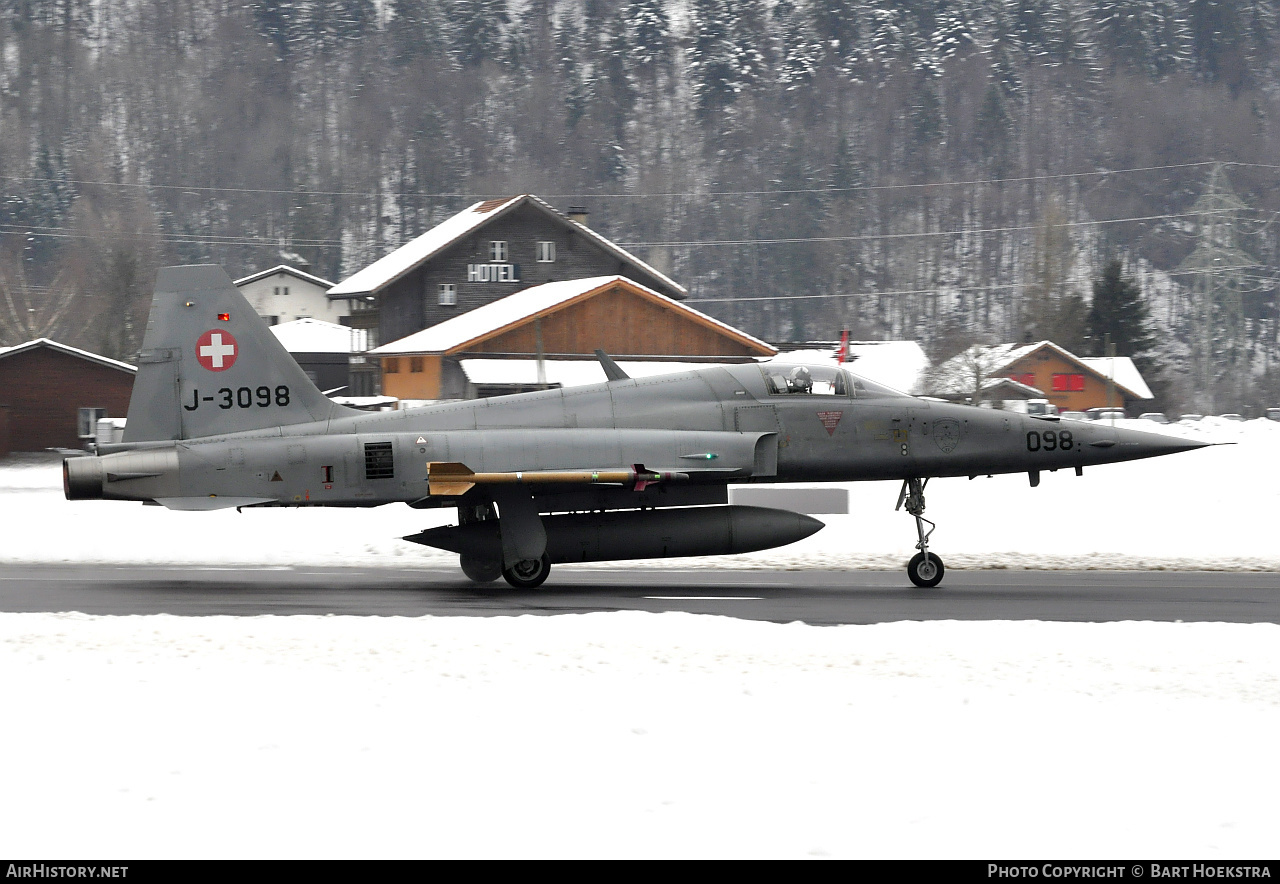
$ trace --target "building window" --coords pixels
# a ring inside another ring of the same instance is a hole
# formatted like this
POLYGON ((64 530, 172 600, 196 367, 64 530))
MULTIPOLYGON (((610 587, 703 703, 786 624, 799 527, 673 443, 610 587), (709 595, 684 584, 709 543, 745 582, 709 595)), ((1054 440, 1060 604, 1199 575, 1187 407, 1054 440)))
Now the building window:
POLYGON ((439 285, 438 298, 438 304, 441 306, 455 306, 457 303, 457 293, 456 284, 451 284, 447 283, 439 285))
POLYGON ((277 286, 273 288, 274 295, 279 296, 287 296, 289 293, 289 286, 277 286))
POLYGON ((1052 378, 1052 392, 1079 392, 1084 391, 1085 387, 1084 375, 1079 373, 1055 373, 1052 378))
POLYGON ((495 262, 506 262, 508 259, 508 241, 491 241, 489 252, 490 261, 495 262))
POLYGON ((399 373, 399 367, 398 358, 387 358, 383 360, 383 367, 384 373, 388 374, 399 373))
POLYGON ((424 358, 420 356, 414 356, 409 359, 411 373, 422 373, 424 369, 424 358))
POLYGON ((1012 374, 1009 376, 1011 380, 1025 385, 1034 387, 1036 385, 1035 374, 1033 373, 1022 373, 1020 374, 1012 374))
POLYGON ((556 244, 552 241, 538 241, 536 244, 536 258, 537 262, 546 263, 553 263, 556 258, 556 244))

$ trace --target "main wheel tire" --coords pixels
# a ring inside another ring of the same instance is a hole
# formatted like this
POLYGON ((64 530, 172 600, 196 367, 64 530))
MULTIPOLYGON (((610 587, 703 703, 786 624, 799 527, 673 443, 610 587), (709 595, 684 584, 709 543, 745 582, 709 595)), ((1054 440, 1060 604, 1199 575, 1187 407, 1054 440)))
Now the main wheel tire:
POLYGON ((461 568, 466 577, 477 583, 491 583, 503 575, 501 561, 496 559, 485 559, 466 556, 461 556, 459 562, 461 568))
POLYGON ((511 586, 523 589, 529 589, 538 587, 547 579, 551 567, 548 556, 544 553, 540 559, 532 559, 519 561, 509 568, 503 570, 502 575, 511 586))
POLYGON ((907 567, 909 578, 917 587, 930 588, 937 586, 943 578, 945 570, 942 560, 936 555, 929 553, 926 560, 926 553, 917 553, 910 561, 907 567))

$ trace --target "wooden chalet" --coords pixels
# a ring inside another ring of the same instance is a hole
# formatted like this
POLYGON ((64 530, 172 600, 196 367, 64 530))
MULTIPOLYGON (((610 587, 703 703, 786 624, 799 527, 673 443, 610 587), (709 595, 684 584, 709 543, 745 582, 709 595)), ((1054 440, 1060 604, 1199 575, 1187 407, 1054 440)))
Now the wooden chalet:
POLYGON ((970 350, 944 363, 934 372, 933 395, 951 399, 973 398, 974 379, 982 378, 982 399, 1044 398, 1063 411, 1082 411, 1097 407, 1127 408, 1131 403, 1152 399, 1153 395, 1129 357, 1081 358, 1049 340, 1026 345, 1008 344, 970 350), (1015 382, 1017 387, 1006 384, 998 388, 992 384, 1000 379, 1015 382), (1001 395, 1000 390, 1007 390, 1012 395, 1001 395))
POLYGON ((369 357, 380 361, 383 394, 409 400, 428 400, 466 398, 606 380, 593 352, 602 349, 633 377, 677 371, 692 364, 742 362, 775 355, 775 348, 622 275, 553 282, 528 288, 371 351, 369 357))

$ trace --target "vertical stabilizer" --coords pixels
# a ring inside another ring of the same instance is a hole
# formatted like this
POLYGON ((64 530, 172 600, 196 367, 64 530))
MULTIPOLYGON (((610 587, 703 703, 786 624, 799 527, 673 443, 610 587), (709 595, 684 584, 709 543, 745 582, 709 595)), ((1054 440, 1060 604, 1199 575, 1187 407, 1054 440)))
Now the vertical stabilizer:
POLYGON ((185 439, 324 420, 344 409, 331 402, 316 388, 218 264, 162 268, 159 272, 130 402, 124 442, 185 439))

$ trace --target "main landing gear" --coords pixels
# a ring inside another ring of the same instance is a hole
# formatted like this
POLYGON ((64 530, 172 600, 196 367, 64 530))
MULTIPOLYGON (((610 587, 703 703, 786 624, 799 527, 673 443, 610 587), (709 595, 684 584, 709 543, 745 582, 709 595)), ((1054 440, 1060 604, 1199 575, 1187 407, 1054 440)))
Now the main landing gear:
POLYGON ((490 500, 458 507, 460 527, 478 522, 486 522, 494 525, 494 543, 498 546, 494 555, 486 556, 461 552, 459 562, 464 575, 475 583, 490 583, 501 577, 515 589, 534 589, 546 581, 551 569, 549 558, 544 551, 538 558, 523 559, 516 561, 508 567, 504 567, 501 549, 501 534, 498 526, 498 513, 490 500))
POLYGON ((551 567, 548 556, 544 553, 539 559, 530 559, 518 561, 509 568, 502 570, 502 576, 511 586, 520 589, 531 589, 540 586, 548 577, 551 567))
POLYGON ((924 490, 928 480, 913 478, 904 481, 895 510, 902 509, 905 503, 906 511, 914 517, 919 540, 915 547, 920 551, 909 561, 907 568, 909 578, 917 587, 930 588, 938 585, 944 576, 945 570, 942 560, 928 550, 928 539, 937 525, 923 517, 925 506, 924 490), (929 524, 928 532, 924 528, 924 522, 929 524))

